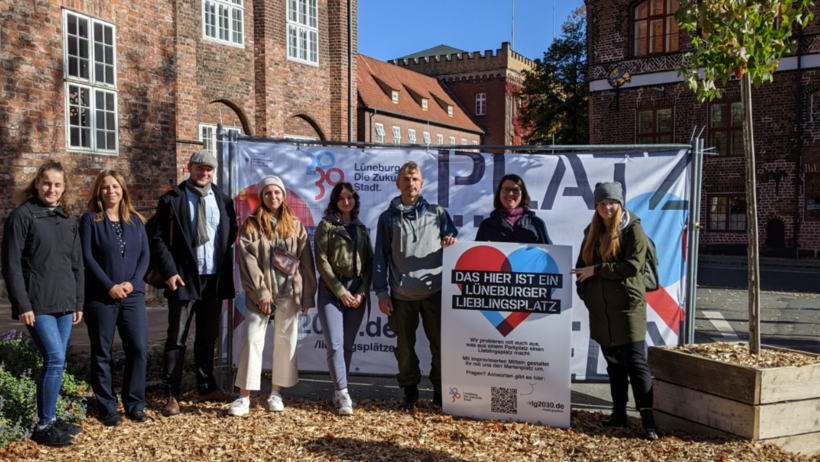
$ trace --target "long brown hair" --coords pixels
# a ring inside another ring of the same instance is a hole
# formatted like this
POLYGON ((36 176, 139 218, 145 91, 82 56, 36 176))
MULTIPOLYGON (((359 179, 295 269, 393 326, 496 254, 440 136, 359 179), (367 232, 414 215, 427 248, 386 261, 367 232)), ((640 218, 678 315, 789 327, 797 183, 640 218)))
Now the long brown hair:
POLYGON ((73 213, 75 204, 77 199, 73 187, 73 173, 59 161, 49 158, 39 167, 34 178, 29 181, 26 185, 16 191, 13 196, 13 201, 16 206, 20 206, 31 197, 38 197, 37 181, 42 178, 47 171, 54 171, 63 174, 64 190, 58 204, 69 216, 73 213))
POLYGON ((508 180, 514 182, 521 190, 521 200, 518 207, 530 207, 531 200, 524 182, 520 176, 516 174, 507 174, 502 177, 497 186, 495 191, 493 205, 494 209, 503 209, 504 207, 501 200, 501 192, 503 183, 508 180))
POLYGON ((582 252, 582 258, 587 265, 593 265, 596 250, 604 262, 611 261, 615 259, 620 249, 621 225, 623 214, 623 208, 620 204, 615 214, 613 221, 613 225, 611 229, 607 229, 606 224, 597 211, 597 204, 594 213, 582 252))
POLYGON ((133 207, 131 201, 124 177, 118 172, 114 170, 102 170, 99 174, 94 183, 91 196, 88 203, 88 209, 96 215, 95 221, 103 221, 104 208, 101 196, 105 178, 112 177, 119 183, 122 191, 122 198, 119 205, 119 214, 120 218, 130 225, 132 224, 131 215, 134 215, 145 224, 146 219, 133 207))
MULTIPOLYGON (((287 239, 297 234, 297 219, 283 198, 282 205, 275 211, 268 210, 263 201, 254 211, 252 215, 256 216, 260 228, 260 232, 270 241, 274 241, 275 237, 275 232, 278 233, 280 239, 287 239), (272 218, 276 218, 277 222, 275 231, 271 224, 272 218)), ((255 226, 252 220, 248 219, 246 222, 246 233, 251 235, 255 230, 255 226)))
POLYGON ((331 214, 338 219, 342 217, 343 213, 339 208, 338 204, 341 194, 345 190, 350 191, 355 202, 354 206, 350 213, 350 217, 351 221, 355 220, 358 216, 360 209, 360 197, 353 185, 348 182, 339 182, 332 190, 328 204, 323 213, 325 215, 331 214))

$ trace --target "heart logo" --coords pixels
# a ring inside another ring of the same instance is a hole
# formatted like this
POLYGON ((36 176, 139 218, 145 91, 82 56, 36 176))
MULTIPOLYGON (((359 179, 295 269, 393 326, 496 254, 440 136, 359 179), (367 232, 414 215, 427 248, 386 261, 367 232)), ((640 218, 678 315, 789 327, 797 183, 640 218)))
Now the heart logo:
MULTIPOLYGON (((541 249, 533 247, 520 248, 507 255, 494 247, 486 246, 476 246, 464 252, 457 261, 454 269, 464 271, 475 271, 537 273, 557 274, 560 272, 557 264, 549 254, 541 249)), ((506 315, 497 311, 481 310, 482 315, 505 337, 508 335, 533 313, 527 312, 513 312, 506 315)), ((461 291, 461 284, 457 284, 461 291)))

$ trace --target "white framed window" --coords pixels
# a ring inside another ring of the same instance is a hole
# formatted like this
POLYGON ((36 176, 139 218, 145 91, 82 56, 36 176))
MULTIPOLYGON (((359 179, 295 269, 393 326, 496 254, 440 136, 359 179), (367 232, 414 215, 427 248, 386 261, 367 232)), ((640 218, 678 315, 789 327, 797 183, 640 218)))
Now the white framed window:
POLYGON ((452 136, 450 136, 449 139, 449 144, 451 145, 455 145, 456 143, 456 137, 452 136))
POLYGON ((382 123, 376 123, 375 126, 376 135, 374 141, 377 143, 384 143, 385 133, 384 127, 382 123))
MULTIPOLYGON (((211 124, 199 124, 199 139, 203 144, 203 148, 209 150, 214 156, 218 158, 217 147, 217 125, 211 124)), ((237 127, 228 127, 222 126, 228 135, 232 132, 236 132, 237 134, 241 134, 241 128, 237 127)))
POLYGON ((240 47, 244 47, 244 0, 203 0, 203 17, 204 37, 207 39, 240 47))
POLYGON ((461 140, 461 145, 467 145, 467 139, 463 138, 461 140))
POLYGON ((475 115, 486 115, 486 93, 478 93, 475 97, 475 115))
POLYGON ((430 133, 424 130, 423 134, 423 138, 424 144, 430 145, 431 141, 430 133))
POLYGON ((400 144, 401 140, 401 131, 400 127, 396 126, 393 126, 392 129, 393 140, 394 144, 400 144))
POLYGON ((478 141, 476 140, 474 140, 473 139, 472 144, 476 146, 478 145, 478 141))
POLYGON ((452 117, 453 115, 453 106, 448 104, 447 109, 448 116, 452 117))
POLYGON ((421 103, 422 110, 427 111, 428 109, 428 99, 426 98, 422 98, 421 103))
POLYGON ((443 145, 444 143, 444 138, 442 134, 437 134, 437 144, 439 145, 443 145))
POLYGON ((288 59, 315 65, 318 65, 318 11, 317 0, 287 0, 287 37, 288 59))
POLYGON ((116 154, 118 150, 118 99, 116 73, 116 31, 114 25, 68 10, 63 10, 64 78, 66 117, 66 146, 68 150, 94 152, 104 154, 116 154))
POLYGON ((416 144, 416 133, 415 129, 408 129, 408 142, 411 144, 416 144))
POLYGON ((399 91, 397 90, 392 90, 391 95, 391 99, 393 103, 398 104, 399 100, 399 91))

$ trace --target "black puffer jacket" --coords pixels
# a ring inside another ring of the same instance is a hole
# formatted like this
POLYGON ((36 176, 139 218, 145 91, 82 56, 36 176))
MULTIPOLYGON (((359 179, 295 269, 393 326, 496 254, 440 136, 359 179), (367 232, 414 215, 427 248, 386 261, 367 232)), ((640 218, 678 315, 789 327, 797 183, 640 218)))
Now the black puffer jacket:
POLYGON ((535 243, 540 244, 551 244, 544 221, 537 217, 534 211, 528 211, 512 226, 501 216, 497 210, 494 210, 488 218, 484 219, 480 225, 474 241, 509 242, 527 244, 535 243))
POLYGON ((50 209, 37 198, 32 197, 10 213, 4 227, 2 247, 2 273, 12 306, 12 319, 18 319, 20 314, 33 311, 35 315, 75 312, 81 312, 84 301, 84 270, 81 243, 78 231, 78 219, 70 216, 61 208, 50 209))

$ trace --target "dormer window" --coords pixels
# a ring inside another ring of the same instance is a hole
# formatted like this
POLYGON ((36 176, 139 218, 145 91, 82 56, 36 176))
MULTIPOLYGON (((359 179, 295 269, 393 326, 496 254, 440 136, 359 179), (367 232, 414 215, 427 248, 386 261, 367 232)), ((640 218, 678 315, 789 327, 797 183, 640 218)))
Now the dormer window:
POLYGON ((427 111, 428 109, 428 99, 426 98, 422 98, 421 101, 421 106, 422 110, 427 111))
POLYGON ((399 100, 399 91, 397 90, 392 90, 391 95, 391 99, 394 104, 398 104, 399 100))
POLYGON ((452 117, 453 115, 453 106, 448 104, 447 109, 448 116, 452 117))

